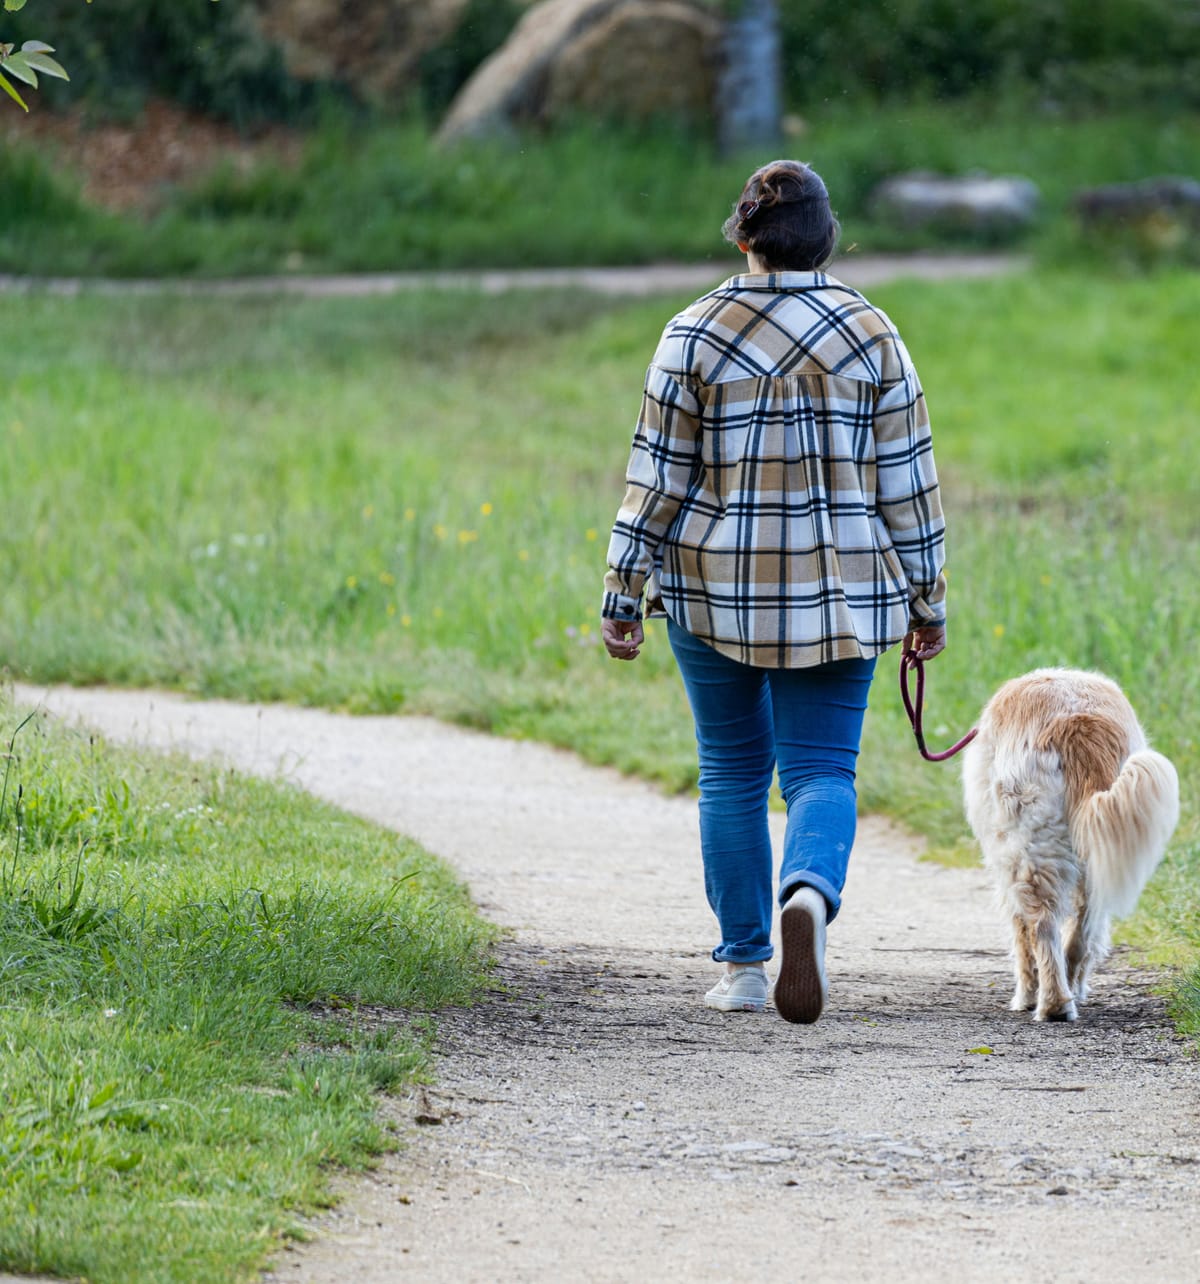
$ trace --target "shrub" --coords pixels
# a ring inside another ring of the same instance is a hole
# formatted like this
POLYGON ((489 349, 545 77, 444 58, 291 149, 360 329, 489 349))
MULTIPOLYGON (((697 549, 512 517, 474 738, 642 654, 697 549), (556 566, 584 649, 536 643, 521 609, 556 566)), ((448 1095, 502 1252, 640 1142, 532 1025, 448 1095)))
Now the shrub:
MULTIPOLYGON (((4 14, 3 39, 19 42, 52 34, 72 79, 68 84, 43 85, 39 93, 50 106, 84 101, 99 114, 123 116, 135 113, 149 95, 167 97, 198 111, 245 126, 269 120, 311 123, 327 99, 352 106, 368 97, 334 68, 324 80, 299 79, 289 74, 281 48, 265 35, 252 0, 223 0, 219 3, 172 0, 107 0, 106 4, 86 7, 73 0, 40 0, 35 13, 4 14)), ((521 13, 515 0, 469 0, 453 34, 421 58, 412 91, 423 107, 433 113, 441 112, 478 64, 502 43, 521 13)))
POLYGON ((4 13, 4 39, 13 43, 50 34, 71 77, 70 83, 43 81, 38 94, 46 104, 60 105, 83 100, 103 114, 135 114, 149 95, 167 97, 196 110, 244 125, 270 119, 303 119, 313 115, 323 89, 289 77, 279 49, 261 34, 252 6, 244 0, 224 0, 220 3, 182 3, 178 0, 107 0, 103 4, 83 6, 75 0, 43 0, 19 13, 4 13))
POLYGON ((850 7, 841 0, 780 0, 787 96, 802 110, 845 97, 892 98, 917 94, 938 98, 957 98, 1024 84, 1069 106, 1156 106, 1176 109, 1200 107, 1200 10, 1168 0, 978 0, 861 0, 850 7))
POLYGON ((0 188, 4 193, 3 219, 5 228, 10 229, 16 224, 26 223, 43 227, 69 225, 87 216, 77 195, 65 181, 52 172, 32 150, 13 148, 0 148, 0 188))

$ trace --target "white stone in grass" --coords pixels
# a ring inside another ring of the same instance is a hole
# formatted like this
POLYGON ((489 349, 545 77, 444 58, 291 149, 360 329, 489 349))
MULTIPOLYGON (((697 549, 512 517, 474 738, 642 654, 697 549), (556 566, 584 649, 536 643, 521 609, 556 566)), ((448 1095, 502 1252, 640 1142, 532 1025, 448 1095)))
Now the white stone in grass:
POLYGON ((978 233, 1015 232, 1031 226, 1039 211, 1040 195, 1035 183, 1025 177, 977 175, 955 177, 923 172, 913 172, 892 176, 881 183, 872 193, 869 204, 874 218, 912 229, 927 227, 948 228, 978 233))

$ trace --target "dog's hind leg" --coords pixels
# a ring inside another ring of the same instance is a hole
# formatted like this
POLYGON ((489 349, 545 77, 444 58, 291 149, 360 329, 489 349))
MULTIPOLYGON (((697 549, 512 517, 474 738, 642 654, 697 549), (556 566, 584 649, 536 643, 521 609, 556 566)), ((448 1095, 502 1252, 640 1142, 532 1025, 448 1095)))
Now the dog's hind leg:
POLYGON ((1085 911, 1081 909, 1077 915, 1070 920, 1067 930, 1065 951, 1066 957, 1068 985, 1077 1002, 1081 1002, 1086 998, 1087 980, 1091 965, 1088 953, 1086 935, 1085 911))
POLYGON ((1035 1021, 1057 1020, 1074 1021, 1077 1016, 1075 1001, 1068 983, 1067 966, 1058 917, 1051 912, 1040 914, 1033 925, 1033 947, 1038 973, 1037 1005, 1034 1016, 1035 1021))
POLYGON ((1014 993, 1009 1005, 1012 1011, 1027 1011, 1035 1006, 1037 991, 1037 977, 1032 926, 1022 914, 1013 914, 1012 921, 1014 979, 1014 993))
POLYGON ((1086 1002, 1091 973, 1107 954, 1109 946, 1109 918, 1087 901, 1086 894, 1081 894, 1081 902, 1076 916, 1067 949, 1068 983, 1077 1003, 1086 1002))

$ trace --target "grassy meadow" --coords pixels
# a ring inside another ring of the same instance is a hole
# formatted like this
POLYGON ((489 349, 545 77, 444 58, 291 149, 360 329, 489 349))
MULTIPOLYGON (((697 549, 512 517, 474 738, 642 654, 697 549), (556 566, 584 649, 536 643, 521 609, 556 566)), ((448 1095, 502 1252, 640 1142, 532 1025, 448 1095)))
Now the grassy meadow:
MULTIPOLYGON (((267 159, 249 169, 232 165, 154 188, 152 208, 137 216, 106 213, 80 199, 78 180, 46 144, 0 148, 5 207, 0 226, 0 270, 21 273, 131 276, 236 274, 646 262, 658 259, 704 260, 714 255, 714 234, 760 154, 718 157, 708 136, 663 126, 636 130, 584 121, 546 136, 440 147, 423 121, 363 122, 335 114, 305 138, 294 163, 267 159)), ((1021 174, 1035 181, 1042 195, 1042 216, 1021 242, 1053 257, 1084 253, 1070 209, 1075 191, 1098 184, 1192 171, 1200 145, 1200 117, 1185 112, 1069 111, 1029 94, 1010 93, 1001 99, 888 106, 832 101, 795 125, 780 149, 812 162, 825 178, 845 227, 845 240, 872 251, 988 244, 988 237, 904 229, 872 219, 869 195, 886 176, 915 168, 948 174, 1021 174)), ((1119 250, 1136 258, 1151 248, 1130 243, 1119 250)), ((1156 252, 1187 257, 1187 243, 1156 252)))
MULTIPOLYGON (((0 541, 0 656, 14 674, 40 681, 159 683, 199 693, 312 702, 358 711, 424 711, 512 735, 544 738, 681 788, 694 781, 692 736, 664 640, 632 667, 601 664, 594 620, 608 527, 616 505, 644 366, 676 299, 623 304, 558 293, 482 297, 466 292, 366 300, 27 298, 4 319, 9 394, 0 428, 0 486, 7 519, 0 541)), ((1197 476, 1194 277, 1170 273, 1114 279, 1062 272, 986 282, 895 285, 873 293, 905 333, 928 391, 950 519, 951 647, 931 677, 929 731, 965 729, 996 682, 1041 663, 1102 667, 1127 686, 1158 741, 1186 770, 1196 751, 1189 718, 1170 715, 1200 704, 1193 653, 1191 564, 1197 476)), ((916 760, 883 665, 862 780, 867 803, 901 815, 948 848, 963 834, 953 771, 916 760)))
MULTIPOLYGON (((596 607, 642 376, 662 324, 683 299, 624 302, 556 292, 487 297, 465 291, 358 300, 21 297, 4 305, 5 394, 0 419, 0 665, 25 680, 159 684, 201 694, 320 704, 357 712, 422 712, 561 745, 680 790, 696 780, 690 721, 660 624, 634 666, 607 662, 597 640, 596 607)), ((420 1039, 355 1024, 356 1004, 383 1003, 421 1010, 471 993, 482 943, 455 886, 412 847, 290 794, 178 763, 161 768, 34 722, 20 731, 1 823, 5 1066, 0 1071, 0 1261, 123 1279, 115 1208, 144 1196, 166 1243, 221 1241, 225 1267, 163 1265, 159 1279, 206 1279, 256 1256, 292 1209, 314 1200, 320 1161, 358 1162, 385 1141, 370 1119, 369 1089, 413 1072, 420 1039), (346 1021, 317 1023, 304 1006, 346 1002, 346 1021), (429 967, 431 942, 465 965, 429 967)), ((1198 439, 1195 277, 1181 272, 1116 277, 1064 270, 989 281, 897 284, 871 292, 904 332, 929 396, 950 524, 951 646, 930 668, 926 731, 934 748, 960 736, 999 681, 1040 664, 1100 667, 1125 685, 1156 743, 1179 765, 1186 813, 1172 850, 1125 935, 1159 957, 1194 967, 1200 952, 1200 834, 1194 795, 1200 691, 1194 636, 1198 439)), ((913 824, 947 860, 968 852, 954 767, 919 759, 895 689, 895 654, 881 661, 861 764, 862 803, 913 824)), ((1177 989, 1181 1024, 1200 1031, 1200 972, 1177 989)), ((22 714, 5 708, 6 741, 22 714)))

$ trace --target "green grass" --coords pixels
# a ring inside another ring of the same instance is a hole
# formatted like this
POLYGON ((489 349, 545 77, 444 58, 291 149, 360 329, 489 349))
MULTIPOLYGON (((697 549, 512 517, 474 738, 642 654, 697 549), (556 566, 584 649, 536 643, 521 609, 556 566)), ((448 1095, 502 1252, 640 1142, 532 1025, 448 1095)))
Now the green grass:
POLYGON ((359 1167, 391 1144, 375 1113, 375 1094, 421 1074, 426 1061, 425 1011, 470 998, 481 982, 486 937, 460 888, 438 862, 411 844, 288 790, 182 760, 115 751, 93 738, 33 719, 0 700, 0 724, 15 742, 4 764, 0 838, 0 1263, 10 1269, 108 1281, 222 1281, 248 1278, 306 1212, 327 1202, 330 1166, 359 1167), (387 1020, 372 1016, 372 1004, 392 1010, 387 1020))
MULTIPOLYGON (((504 733, 549 739, 680 788, 695 779, 687 711, 661 637, 633 667, 600 664, 593 622, 607 532, 618 497, 642 372, 671 301, 621 306, 567 295, 480 297, 464 294, 360 301, 28 300, 5 326, 10 385, 0 453, 0 494, 8 519, 0 544, 0 654, 16 672, 42 680, 162 683, 201 693, 310 702, 361 711, 422 710, 504 733)), ((1196 756, 1188 719, 1166 715, 1198 703, 1190 633, 1195 601, 1185 567, 1193 534, 1199 392, 1189 372, 1196 336, 1193 277, 1181 273, 1117 280, 1065 273, 987 282, 895 286, 875 294, 905 332, 930 395, 951 526, 952 647, 930 676, 930 736, 965 729, 998 681, 1040 663, 1102 667, 1123 682, 1185 777, 1196 756)), ((881 672, 864 773, 864 796, 953 847, 963 834, 954 772, 881 747, 908 747, 891 673, 881 672)))
MULTIPOLYGON (((101 214, 74 196, 68 175, 49 176, 44 157, 15 147, 0 153, 0 176, 7 194, 0 229, 0 270, 45 274, 221 276, 242 273, 645 262, 660 259, 702 260, 721 255, 719 229, 749 170, 770 157, 758 152, 721 158, 704 137, 664 127, 636 131, 584 123, 549 136, 442 148, 421 124, 364 125, 329 124, 311 135, 297 167, 267 162, 247 174, 231 167, 163 192, 161 208, 150 220, 101 214)), ((871 220, 869 194, 882 177, 908 169, 1025 174, 1043 191, 1043 216, 1028 242, 1055 256, 1079 252, 1069 206, 1075 190, 1100 183, 1191 171, 1200 143, 1200 118, 1194 114, 1094 113, 1078 117, 1010 95, 998 102, 881 107, 825 103, 781 147, 810 161, 824 174, 845 225, 845 240, 874 251, 954 244, 945 234, 915 233, 871 220)))
MULTIPOLYGON (((623 304, 566 294, 484 297, 466 292, 367 300, 26 298, 3 314, 7 396, 0 417, 0 662, 25 679, 162 684, 204 694, 310 702, 359 711, 430 712, 502 733, 552 741, 679 789, 695 784, 691 725, 660 625, 635 666, 604 661, 594 632, 607 531, 616 507, 645 362, 676 299, 623 304)), ((896 285, 873 293, 905 333, 928 391, 950 522, 951 647, 929 670, 927 733, 936 747, 962 735, 998 682, 1039 664, 1091 665, 1118 678, 1184 782, 1184 823, 1126 936, 1159 957, 1193 965, 1200 952, 1200 841, 1194 797, 1200 689, 1194 643, 1197 440, 1195 277, 1179 272, 1117 278, 1060 271, 986 282, 896 285)), ((186 1098, 183 1086, 140 1077, 188 1036, 188 1062, 247 1025, 264 1043, 244 1081, 304 1096, 291 1075, 313 1055, 343 1066, 377 1051, 350 1036, 350 1054, 319 1048, 322 1029, 278 1001, 342 994, 387 1003, 415 1001, 370 973, 375 947, 356 961, 327 959, 319 941, 343 939, 345 922, 391 921, 381 901, 411 857, 354 825, 337 841, 345 865, 316 867, 328 844, 319 825, 276 834, 277 794, 227 778, 179 773, 155 785, 143 765, 56 799, 54 780, 84 767, 35 772, 23 757, 27 833, 64 834, 31 876, 21 855, 7 901, 23 932, 47 931, 34 906, 68 901, 78 843, 96 828, 109 847, 84 849, 85 893, 63 922, 97 904, 81 939, 48 951, 11 1018, 61 1071, 47 1168, 66 1171, 72 1121, 111 1083, 121 1104, 186 1098), (178 964, 190 976, 255 975, 254 997, 197 1002, 164 983, 178 964), (328 930, 307 955, 289 928, 267 933, 268 956, 255 954, 267 910, 278 924, 328 915, 328 930), (203 867, 155 857, 150 850, 192 851, 211 853, 203 867), (117 1037, 116 1059, 93 1068, 93 1041, 117 1037), (219 827, 195 806, 218 806, 219 827)), ((900 708, 892 654, 881 663, 861 763, 861 802, 914 824, 943 855, 967 850, 955 766, 922 763, 900 708)), ((209 1127, 229 1119, 229 1154, 243 1132, 283 1140, 239 1112, 283 1110, 283 1097, 229 1088, 198 1107, 209 1127)), ((304 1183, 243 1203, 258 1228, 316 1196, 304 1183)), ((159 1161, 148 1151, 129 1176, 105 1171, 93 1186, 118 1201, 159 1161)), ((1200 971, 1176 992, 1181 1027, 1200 1027, 1200 971)), ((128 1138, 101 1125, 96 1145, 117 1136, 117 1154, 158 1144, 155 1127, 128 1138)), ((225 1214, 218 1197, 174 1194, 163 1217, 192 1217, 192 1198, 225 1214)), ((366 1142, 328 1144, 342 1161, 379 1143, 361 1106, 366 1142)))

